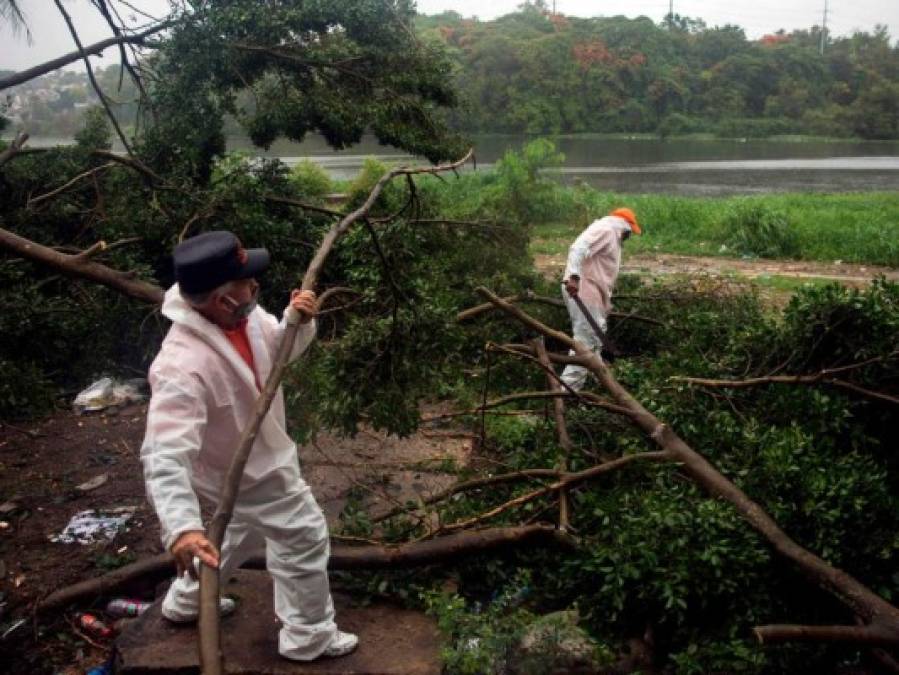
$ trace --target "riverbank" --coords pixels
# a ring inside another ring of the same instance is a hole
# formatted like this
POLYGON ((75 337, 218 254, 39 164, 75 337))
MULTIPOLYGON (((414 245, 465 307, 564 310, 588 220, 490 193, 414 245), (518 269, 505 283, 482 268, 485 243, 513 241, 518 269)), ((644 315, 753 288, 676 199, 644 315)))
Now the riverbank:
POLYGON ((695 256, 754 257, 878 265, 899 268, 899 193, 827 194, 784 194, 743 197, 713 198, 611 194, 590 189, 561 187, 559 197, 570 204, 567 217, 535 225, 531 246, 533 255, 561 256, 586 223, 619 205, 625 204, 636 210, 645 234, 630 240, 626 248, 632 255, 664 253, 695 256))

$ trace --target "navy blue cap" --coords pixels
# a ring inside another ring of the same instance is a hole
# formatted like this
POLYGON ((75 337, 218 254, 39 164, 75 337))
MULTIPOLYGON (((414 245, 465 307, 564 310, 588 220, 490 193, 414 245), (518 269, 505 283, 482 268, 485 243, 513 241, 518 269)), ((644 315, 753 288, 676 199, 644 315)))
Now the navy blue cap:
POLYGON ((225 231, 211 231, 193 237, 182 242, 174 249, 173 256, 175 276, 180 287, 185 293, 194 294, 208 292, 229 281, 256 277, 267 269, 270 263, 270 254, 266 248, 245 249, 238 238, 233 233, 225 231))

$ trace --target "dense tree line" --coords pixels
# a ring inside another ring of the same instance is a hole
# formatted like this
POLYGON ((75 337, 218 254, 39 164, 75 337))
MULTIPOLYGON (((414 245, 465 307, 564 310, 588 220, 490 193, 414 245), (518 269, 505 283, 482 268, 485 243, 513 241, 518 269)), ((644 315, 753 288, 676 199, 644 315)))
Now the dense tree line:
POLYGON ((732 25, 708 27, 703 21, 673 15, 658 24, 646 17, 632 19, 621 17, 578 18, 549 13, 539 1, 490 22, 464 18, 453 12, 418 19, 419 31, 428 39, 444 43, 456 61, 458 83, 468 105, 454 114, 455 124, 471 132, 550 133, 607 132, 656 132, 663 135, 710 131, 722 136, 764 136, 795 133, 885 139, 899 137, 899 47, 892 45, 886 26, 844 37, 825 35, 823 56, 820 28, 773 34, 750 41, 742 28, 732 25))

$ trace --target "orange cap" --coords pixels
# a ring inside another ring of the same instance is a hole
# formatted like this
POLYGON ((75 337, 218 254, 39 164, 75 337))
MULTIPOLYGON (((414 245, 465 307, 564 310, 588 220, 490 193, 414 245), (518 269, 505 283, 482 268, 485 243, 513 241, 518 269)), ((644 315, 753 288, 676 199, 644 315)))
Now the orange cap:
POLYGON ((642 234, 642 231, 636 219, 634 212, 629 208, 618 208, 612 211, 611 211, 609 215, 619 217, 627 221, 630 225, 632 232, 638 235, 642 234))

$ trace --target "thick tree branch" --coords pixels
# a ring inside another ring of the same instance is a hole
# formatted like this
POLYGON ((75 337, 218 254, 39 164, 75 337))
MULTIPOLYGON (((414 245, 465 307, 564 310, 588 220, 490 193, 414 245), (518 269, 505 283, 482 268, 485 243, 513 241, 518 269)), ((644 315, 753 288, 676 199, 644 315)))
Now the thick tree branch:
POLYGON ((135 279, 129 274, 89 260, 89 256, 83 253, 68 255, 26 239, 4 229, 0 229, 0 246, 24 258, 50 267, 69 277, 87 279, 116 290, 136 299, 155 304, 161 304, 164 296, 164 290, 155 284, 135 279))
MULTIPOLYGON (((287 325, 275 356, 270 374, 258 399, 249 423, 242 434, 225 479, 220 501, 210 524, 207 535, 216 548, 220 548, 228 524, 232 516, 245 466, 257 433, 279 388, 299 327, 299 320, 287 325)), ((473 148, 461 159, 450 164, 417 168, 398 167, 384 174, 377 182, 362 205, 333 224, 325 235, 302 280, 301 290, 314 290, 325 262, 338 239, 357 221, 366 217, 389 182, 399 175, 434 174, 454 169, 468 161, 473 152, 473 148)), ((199 640, 200 660, 204 674, 220 674, 223 670, 220 643, 219 618, 219 584, 218 571, 202 564, 200 574, 200 631, 199 640)))
POLYGON ((143 44, 146 37, 160 32, 172 26, 172 22, 166 22, 150 28, 134 35, 125 35, 108 38, 88 46, 69 53, 26 70, 21 71, 0 79, 0 90, 21 84, 63 67, 88 56, 101 53, 104 49, 121 44, 132 44, 139 45, 143 44))
POLYGON ((775 644, 787 642, 824 642, 829 643, 842 642, 856 644, 883 646, 894 646, 897 642, 896 633, 878 624, 857 626, 843 625, 827 626, 793 625, 788 624, 782 625, 775 624, 755 627, 752 631, 761 644, 775 644))
MULTIPOLYGON (((424 542, 394 546, 333 546, 328 564, 330 570, 393 569, 444 563, 466 556, 505 550, 511 547, 559 545, 572 548, 574 540, 553 528, 540 525, 488 529, 472 532, 465 532, 424 542)), ((169 552, 124 566, 102 576, 59 589, 36 604, 36 611, 45 612, 102 596, 110 596, 122 591, 139 579, 169 576, 174 573, 174 562, 169 552)), ((247 567, 265 568, 265 560, 260 558, 251 560, 247 567)))

